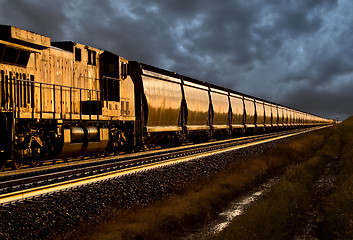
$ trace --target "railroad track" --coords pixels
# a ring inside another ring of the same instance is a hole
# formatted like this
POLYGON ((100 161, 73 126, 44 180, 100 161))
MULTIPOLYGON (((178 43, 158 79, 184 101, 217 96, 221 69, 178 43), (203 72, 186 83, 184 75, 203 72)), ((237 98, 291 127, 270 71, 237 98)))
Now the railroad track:
POLYGON ((7 204, 22 200, 81 186, 87 184, 112 178, 136 172, 189 160, 208 156, 222 152, 230 151, 285 138, 311 131, 319 129, 324 127, 314 127, 316 128, 293 130, 289 131, 272 133, 206 143, 193 145, 188 145, 175 148, 157 150, 126 155, 107 157, 102 159, 88 160, 66 164, 62 164, 23 170, 24 171, 5 172, 0 175, 0 204, 7 204))

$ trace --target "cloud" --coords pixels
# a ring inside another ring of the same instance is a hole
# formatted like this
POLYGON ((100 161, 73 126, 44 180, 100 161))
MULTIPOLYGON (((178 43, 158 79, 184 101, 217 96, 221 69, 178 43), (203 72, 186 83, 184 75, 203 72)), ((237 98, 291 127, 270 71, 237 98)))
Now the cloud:
POLYGON ((0 1, 0 23, 13 25, 49 36, 54 40, 72 40, 114 52, 131 60, 137 60, 205 81, 246 93, 326 117, 336 117, 345 118, 352 114, 352 109, 349 103, 353 100, 348 90, 352 88, 353 50, 353 18, 350 13, 353 3, 347 0, 296 0, 286 1, 264 0, 226 0, 221 2, 198 0, 189 1, 185 0, 103 0, 31 0, 0 1))

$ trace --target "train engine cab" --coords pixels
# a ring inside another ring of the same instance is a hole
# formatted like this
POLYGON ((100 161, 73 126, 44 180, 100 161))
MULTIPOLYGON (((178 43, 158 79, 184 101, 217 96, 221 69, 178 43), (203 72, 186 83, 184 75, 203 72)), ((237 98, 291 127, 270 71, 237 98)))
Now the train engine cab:
POLYGON ((134 147, 134 97, 133 84, 131 79, 127 73, 127 60, 112 53, 80 44, 71 42, 57 42, 52 44, 60 49, 68 51, 72 53, 73 70, 73 77, 66 78, 73 83, 67 82, 65 86, 70 86, 69 93, 69 114, 63 115, 58 124, 58 134, 61 134, 59 147, 56 152, 58 158, 72 157, 86 155, 94 155, 99 154, 105 151, 117 153, 121 151, 131 151, 134 147))
POLYGON ((104 51, 100 56, 100 75, 101 101, 102 117, 110 119, 110 142, 107 151, 116 153, 120 151, 129 152, 135 149, 136 145, 135 126, 135 101, 134 84, 129 73, 128 62, 127 60, 108 51, 104 51))
MULTIPOLYGON (((4 166, 8 159, 20 159, 14 163, 21 163, 23 157, 30 159, 30 164, 36 164, 34 157, 39 155, 40 151, 43 146, 43 142, 38 135, 37 131, 30 128, 28 119, 35 121, 35 115, 40 114, 37 111, 40 103, 36 103, 38 92, 36 88, 35 82, 38 78, 41 54, 50 48, 50 38, 14 27, 5 25, 0 25, 0 125, 0 132, 1 136, 0 145, 0 171, 4 166), (17 122, 21 122, 19 126, 17 122)), ((48 135, 51 135, 50 129, 48 135)))
POLYGON ((127 71, 127 60, 108 52, 78 43, 70 42, 50 42, 50 38, 14 27, 0 25, 0 132, 3 136, 0 141, 0 171, 8 161, 17 169, 25 162, 35 167, 42 160, 47 159, 72 157, 86 155, 97 155, 107 150, 111 152, 130 151, 134 146, 134 124, 135 118, 134 85, 127 71))

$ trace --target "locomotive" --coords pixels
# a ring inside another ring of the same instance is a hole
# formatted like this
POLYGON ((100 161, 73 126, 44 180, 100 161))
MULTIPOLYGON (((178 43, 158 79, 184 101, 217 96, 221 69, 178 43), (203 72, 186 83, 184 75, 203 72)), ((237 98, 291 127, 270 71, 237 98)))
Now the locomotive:
POLYGON ((241 132, 272 130, 278 130, 291 127, 300 127, 329 124, 330 120, 257 98, 142 63, 128 60, 111 52, 70 41, 62 42, 51 42, 49 37, 8 25, 0 25, 0 153, 0 171, 9 162, 14 169, 19 169, 24 162, 36 167, 42 159, 70 158, 84 155, 95 156, 102 154, 115 154, 143 149, 148 146, 160 146, 165 147, 182 144, 184 142, 196 142, 229 137, 241 132))

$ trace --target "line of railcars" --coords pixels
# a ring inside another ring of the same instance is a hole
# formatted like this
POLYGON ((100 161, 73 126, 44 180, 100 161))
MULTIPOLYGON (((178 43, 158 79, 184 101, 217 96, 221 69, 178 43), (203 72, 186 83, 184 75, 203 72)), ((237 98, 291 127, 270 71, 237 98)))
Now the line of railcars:
POLYGON ((141 149, 150 146, 169 146, 178 145, 184 142, 197 142, 233 136, 240 132, 251 132, 329 124, 331 120, 326 119, 224 88, 138 62, 127 60, 113 53, 74 42, 51 42, 50 38, 12 26, 0 25, 0 153, 0 170, 9 162, 16 169, 20 168, 25 161, 35 167, 41 159, 66 158, 88 155, 110 154, 141 149))

